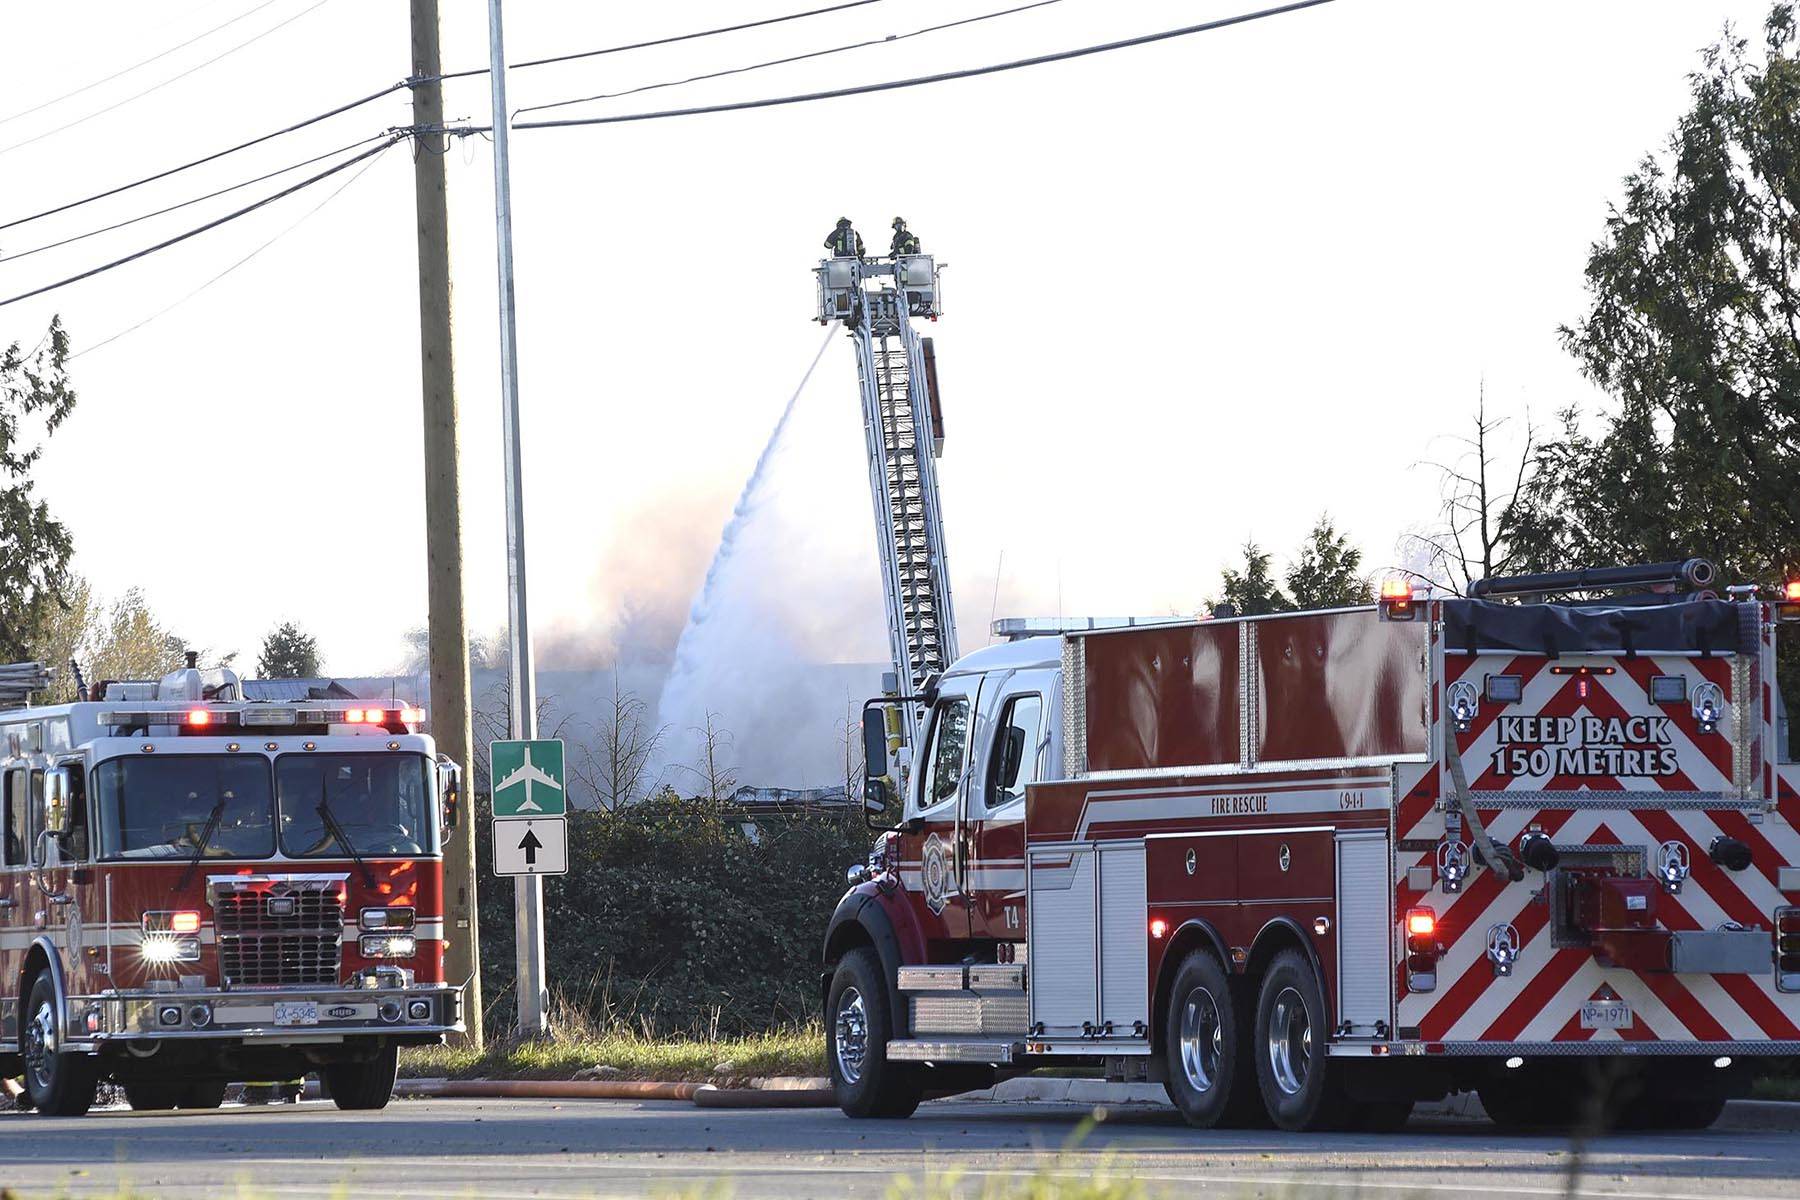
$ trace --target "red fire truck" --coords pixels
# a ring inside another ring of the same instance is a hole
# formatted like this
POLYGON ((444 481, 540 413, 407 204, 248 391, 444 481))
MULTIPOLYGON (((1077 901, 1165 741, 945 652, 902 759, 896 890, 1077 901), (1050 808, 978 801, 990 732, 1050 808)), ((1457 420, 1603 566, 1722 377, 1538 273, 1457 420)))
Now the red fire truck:
POLYGON ((462 1026, 460 989, 444 980, 441 842, 456 821, 460 774, 416 729, 422 714, 404 705, 357 701, 248 702, 231 671, 197 669, 191 666, 154 681, 101 684, 90 701, 0 711, 0 1076, 24 1074, 23 1103, 50 1115, 85 1113, 102 1078, 119 1082, 133 1108, 216 1108, 229 1080, 290 1079, 316 1071, 339 1108, 380 1108, 392 1093, 398 1046, 435 1043, 462 1026))
POLYGON ((1497 1121, 1526 1124, 1575 1122, 1597 1113, 1642 1127, 1704 1127, 1773 1057, 1800 1054, 1800 767, 1791 761, 1775 671, 1777 637, 1800 618, 1800 585, 1771 602, 1742 587, 1716 597, 1709 565, 1698 561, 1480 581, 1465 598, 1385 585, 1378 605, 1345 610, 1167 623, 1003 628, 1015 638, 962 657, 913 698, 874 702, 865 715, 869 807, 897 811, 834 913, 825 939, 822 987, 830 1068, 842 1108, 853 1116, 906 1116, 923 1096, 1046 1065, 1103 1064, 1113 1078, 1158 1080, 1194 1125, 1268 1120, 1285 1129, 1397 1126, 1417 1101, 1473 1089, 1497 1121), (917 704, 921 739, 897 798, 888 779, 897 703, 917 704))

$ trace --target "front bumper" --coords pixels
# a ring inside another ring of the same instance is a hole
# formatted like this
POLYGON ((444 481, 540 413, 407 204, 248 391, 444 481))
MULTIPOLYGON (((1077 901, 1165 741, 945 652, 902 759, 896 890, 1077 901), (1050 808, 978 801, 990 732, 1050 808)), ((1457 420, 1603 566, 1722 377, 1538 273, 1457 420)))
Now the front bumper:
POLYGON ((425 1041, 464 1030, 461 988, 444 984, 417 984, 382 988, 291 988, 244 990, 195 989, 121 992, 68 998, 65 1019, 65 1043, 94 1045, 154 1040, 235 1040, 250 1044, 277 1045, 403 1035, 410 1040, 425 1041), (278 1010, 291 1022, 314 1014, 315 1023, 277 1023, 278 1010))

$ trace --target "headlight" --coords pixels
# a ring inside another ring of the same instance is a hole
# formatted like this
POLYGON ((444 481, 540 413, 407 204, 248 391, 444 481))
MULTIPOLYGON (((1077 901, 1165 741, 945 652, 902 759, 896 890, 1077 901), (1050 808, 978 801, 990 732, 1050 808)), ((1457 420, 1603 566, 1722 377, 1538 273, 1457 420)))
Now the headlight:
POLYGON ((416 954, 416 938, 410 934, 378 934, 362 936, 359 940, 360 953, 366 958, 410 958, 416 954))
POLYGON ((415 909, 409 906, 364 908, 360 911, 359 922, 362 929, 368 931, 377 931, 412 930, 415 924, 415 909))
POLYGON ((198 938, 158 934, 144 937, 139 953, 145 962, 157 964, 176 963, 193 963, 200 959, 200 943, 198 938))

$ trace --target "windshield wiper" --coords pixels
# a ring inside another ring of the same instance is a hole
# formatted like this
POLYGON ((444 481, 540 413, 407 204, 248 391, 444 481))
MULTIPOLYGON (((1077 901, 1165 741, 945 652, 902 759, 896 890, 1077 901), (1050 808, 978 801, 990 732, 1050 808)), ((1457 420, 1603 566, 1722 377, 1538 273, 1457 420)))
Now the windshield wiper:
POLYGON ((205 856, 206 850, 221 824, 228 798, 222 794, 213 807, 199 838, 195 849, 184 871, 172 890, 180 891, 186 888, 193 874, 205 856))
POLYGON ((329 807, 327 781, 321 776, 321 801, 316 810, 326 828, 349 855, 357 867, 366 886, 372 887, 374 882, 372 874, 363 857, 329 807))

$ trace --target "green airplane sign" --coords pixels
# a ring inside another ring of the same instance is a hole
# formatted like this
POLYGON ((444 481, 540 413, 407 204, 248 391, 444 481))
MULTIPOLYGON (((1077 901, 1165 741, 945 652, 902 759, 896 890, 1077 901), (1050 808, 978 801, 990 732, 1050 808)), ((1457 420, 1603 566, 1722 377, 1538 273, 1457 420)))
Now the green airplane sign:
POLYGON ((567 812, 564 743, 559 739, 496 741, 490 744, 490 776, 493 781, 493 814, 494 818, 564 816, 567 812))

